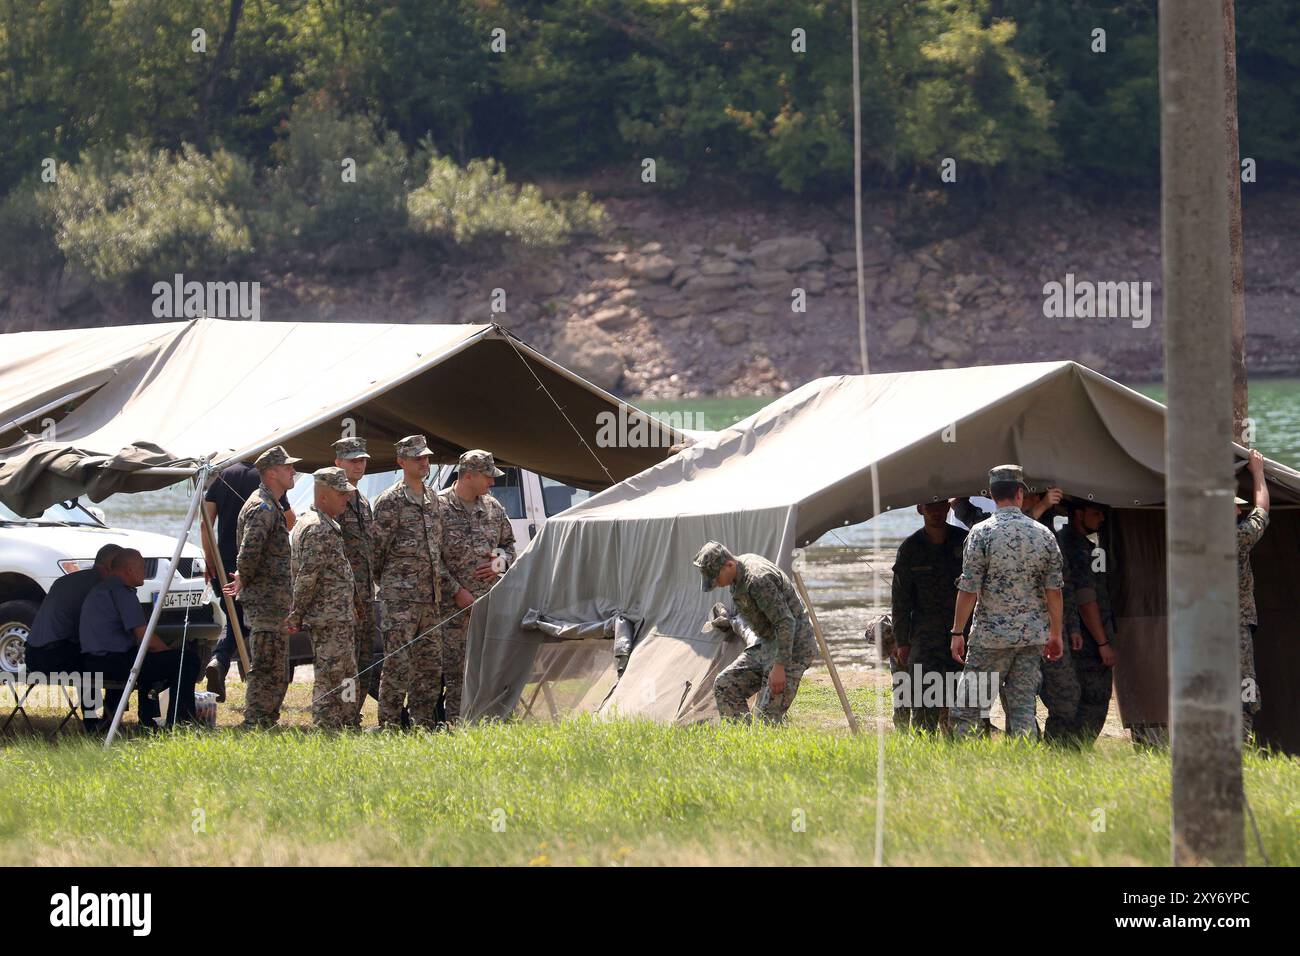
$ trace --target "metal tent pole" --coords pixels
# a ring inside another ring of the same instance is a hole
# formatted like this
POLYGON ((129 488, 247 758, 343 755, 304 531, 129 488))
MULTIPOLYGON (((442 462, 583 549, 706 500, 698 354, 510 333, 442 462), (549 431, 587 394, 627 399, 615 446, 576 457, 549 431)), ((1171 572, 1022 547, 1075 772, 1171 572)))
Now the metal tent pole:
POLYGON ((828 669, 851 731, 855 735, 859 733, 859 725, 830 654, 829 647, 820 628, 813 605, 802 578, 797 570, 792 570, 793 580, 808 612, 811 624, 824 661, 828 669))
MULTIPOLYGON (((105 747, 111 746, 143 664, 144 658, 162 612, 163 604, 170 587, 191 527, 203 498, 202 492, 196 490, 192 497, 184 526, 177 539, 172 557, 163 580, 161 589, 154 601, 150 616, 123 693, 106 737, 105 747)), ((209 460, 205 459, 195 474, 197 484, 200 489, 204 487, 210 470, 209 460)))

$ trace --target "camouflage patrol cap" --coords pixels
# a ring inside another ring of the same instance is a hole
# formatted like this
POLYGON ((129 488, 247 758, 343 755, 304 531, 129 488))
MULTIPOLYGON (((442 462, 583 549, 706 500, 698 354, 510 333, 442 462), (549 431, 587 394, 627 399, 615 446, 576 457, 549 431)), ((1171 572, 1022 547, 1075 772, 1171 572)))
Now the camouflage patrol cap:
POLYGON ((1003 482, 1016 482, 1022 485, 1027 491, 1028 487, 1024 479, 1022 467, 1016 464, 1005 464, 996 466, 989 471, 988 478, 990 489, 994 483, 1003 482))
POLYGON ((428 456, 432 454, 423 435, 415 435, 404 438, 395 445, 397 458, 415 458, 428 456))
POLYGON ((339 460, 350 460, 370 457, 367 452, 365 439, 359 438, 343 438, 332 443, 331 447, 335 453, 335 458, 339 460))
POLYGON ((313 474, 316 482, 337 491, 349 493, 356 490, 356 487, 349 482, 345 473, 342 469, 336 466, 331 466, 316 470, 313 474))
POLYGON ((266 450, 255 460, 254 465, 259 472, 271 467, 284 464, 293 465, 300 463, 303 459, 290 457, 282 445, 276 445, 266 450))
POLYGON ((710 541, 703 546, 693 560, 693 564, 700 569, 703 578, 702 585, 702 591, 706 592, 716 587, 716 579, 726 562, 735 558, 725 546, 715 541, 710 541))
POLYGON ((475 449, 464 452, 459 459, 458 470, 461 472, 470 471, 482 473, 495 477, 500 477, 505 474, 495 466, 494 457, 489 451, 475 449))

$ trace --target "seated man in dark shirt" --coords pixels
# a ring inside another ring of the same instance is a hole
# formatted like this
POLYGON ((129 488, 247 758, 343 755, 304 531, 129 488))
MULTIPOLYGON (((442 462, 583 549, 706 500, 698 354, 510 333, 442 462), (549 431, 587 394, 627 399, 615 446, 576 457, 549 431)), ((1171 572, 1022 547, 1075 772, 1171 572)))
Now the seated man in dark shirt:
POLYGON ((33 622, 25 646, 25 668, 28 673, 50 675, 62 673, 71 674, 81 671, 81 654, 78 635, 80 616, 86 596, 109 572, 111 561, 123 549, 115 544, 106 544, 96 554, 93 567, 68 574, 54 582, 41 604, 33 622))
MULTIPOLYGON (((145 561, 138 551, 126 548, 113 559, 107 576, 86 597, 80 617, 80 641, 84 671, 103 673, 105 681, 125 681, 130 673, 147 621, 136 591, 145 581, 145 561)), ((138 679, 141 723, 146 725, 158 708, 146 706, 147 690, 158 684, 166 684, 170 702, 167 725, 172 727, 177 722, 195 722, 194 686, 200 666, 197 659, 190 651, 170 650, 156 634, 151 636, 138 679)), ((107 729, 120 699, 120 691, 112 690, 104 694, 104 706, 93 729, 107 729)))

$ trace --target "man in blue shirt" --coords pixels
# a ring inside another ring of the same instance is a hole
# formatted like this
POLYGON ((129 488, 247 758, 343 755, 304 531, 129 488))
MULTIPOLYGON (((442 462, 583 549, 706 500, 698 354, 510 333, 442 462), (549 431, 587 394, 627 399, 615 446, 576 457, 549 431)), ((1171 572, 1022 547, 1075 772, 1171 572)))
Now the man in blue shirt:
MULTIPOLYGON (((125 682, 133 665, 138 646, 144 636, 147 620, 136 591, 145 581, 145 562, 139 551, 125 549, 118 553, 110 564, 108 575, 89 592, 83 605, 80 620, 80 640, 84 671, 103 673, 105 681, 125 682)), ((198 674, 198 660, 187 650, 170 650, 155 633, 150 640, 138 680, 139 702, 138 712, 142 725, 148 725, 158 712, 156 703, 148 701, 148 691, 158 684, 167 685, 170 703, 167 725, 195 721, 194 685, 198 674)), ((110 690, 104 694, 104 707, 92 729, 107 729, 120 699, 120 691, 110 690)))
POLYGON ((80 615, 87 595, 108 574, 112 559, 123 549, 115 544, 106 544, 97 552, 93 567, 74 572, 55 581, 39 607, 28 636, 25 649, 25 667, 27 672, 49 675, 61 673, 75 673, 81 671, 81 655, 78 636, 80 615))

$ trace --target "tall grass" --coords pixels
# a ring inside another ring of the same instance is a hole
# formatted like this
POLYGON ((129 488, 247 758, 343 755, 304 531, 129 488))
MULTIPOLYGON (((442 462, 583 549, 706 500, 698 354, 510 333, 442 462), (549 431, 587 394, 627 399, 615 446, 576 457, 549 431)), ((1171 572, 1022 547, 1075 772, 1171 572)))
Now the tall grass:
MULTIPOLYGON (((190 734, 136 739, 107 751, 85 739, 52 746, 36 739, 0 749, 0 862, 184 864, 261 863, 557 864, 660 863, 869 863, 874 834, 876 735, 850 737, 807 726, 672 728, 649 723, 576 719, 557 724, 531 723, 479 726, 449 734, 331 735, 307 732, 190 734)), ((998 738, 960 746, 912 735, 889 734, 886 745, 886 862, 896 864, 1165 864, 1168 859, 1168 754, 1138 752, 1116 740, 1088 752, 1065 752, 998 738)), ((1296 834, 1300 762, 1251 754, 1246 760, 1246 786, 1271 863, 1300 863, 1296 834)), ((1249 862, 1263 862, 1251 840, 1249 862)))

